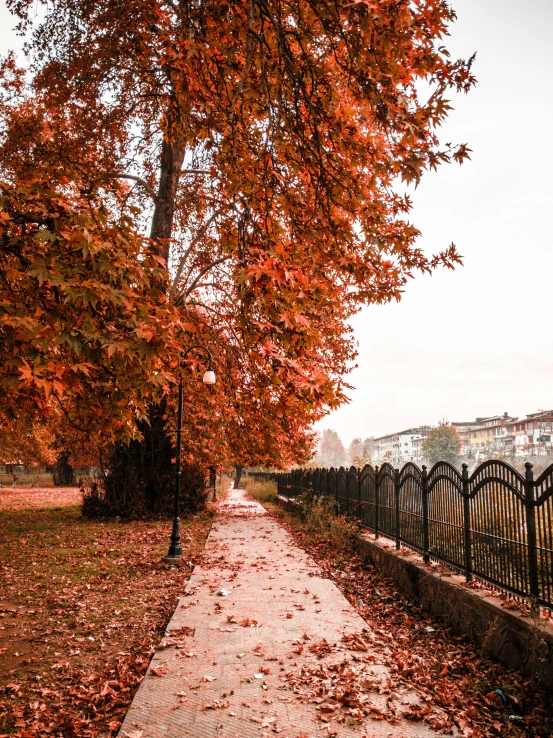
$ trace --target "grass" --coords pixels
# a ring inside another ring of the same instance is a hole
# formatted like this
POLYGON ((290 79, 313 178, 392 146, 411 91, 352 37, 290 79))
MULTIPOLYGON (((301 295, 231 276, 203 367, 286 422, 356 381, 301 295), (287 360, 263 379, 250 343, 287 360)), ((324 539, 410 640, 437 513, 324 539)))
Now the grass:
POLYGON ((43 735, 90 738, 115 735, 183 589, 196 558, 200 555, 214 514, 208 510, 180 521, 184 558, 180 567, 170 567, 160 561, 168 547, 170 524, 162 521, 146 522, 91 521, 81 518, 79 506, 59 506, 53 493, 47 507, 30 509, 10 508, 6 496, 0 516, 0 714, 0 735, 23 736, 43 735))
POLYGON ((276 483, 271 481, 263 481, 257 480, 253 477, 249 476, 245 478, 243 485, 249 495, 256 500, 263 503, 267 503, 276 502, 278 496, 276 483))
POLYGON ((226 500, 233 482, 232 478, 227 474, 222 474, 220 481, 218 477, 216 487, 217 500, 221 502, 226 500))
MULTIPOLYGON (((17 487, 53 487, 53 481, 52 474, 47 472, 16 472, 17 480, 17 487)), ((13 479, 13 474, 0 474, 0 486, 12 487, 13 479)))

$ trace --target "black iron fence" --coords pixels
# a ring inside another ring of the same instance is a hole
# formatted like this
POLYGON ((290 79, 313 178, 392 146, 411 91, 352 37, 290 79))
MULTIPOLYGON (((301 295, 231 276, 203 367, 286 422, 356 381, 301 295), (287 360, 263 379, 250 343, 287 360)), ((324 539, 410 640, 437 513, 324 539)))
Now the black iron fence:
POLYGON ((546 607, 553 607, 553 464, 534 481, 532 464, 527 463, 524 476, 507 463, 500 461, 488 461, 478 466, 470 476, 465 463, 461 472, 447 462, 439 462, 429 469, 408 463, 399 470, 387 463, 379 467, 297 470, 287 473, 270 473, 259 475, 277 481, 279 495, 294 498, 307 491, 333 498, 336 502, 338 513, 346 515, 374 533, 394 539, 398 550, 402 544, 422 553, 426 560, 436 559, 464 571, 468 582, 474 576, 513 593, 527 597, 546 607))

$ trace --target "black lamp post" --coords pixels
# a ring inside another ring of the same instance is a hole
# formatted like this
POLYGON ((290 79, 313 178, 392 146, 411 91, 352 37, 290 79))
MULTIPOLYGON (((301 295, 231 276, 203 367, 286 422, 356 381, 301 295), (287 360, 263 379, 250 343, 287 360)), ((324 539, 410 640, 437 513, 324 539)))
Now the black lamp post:
MULTIPOLYGON (((163 557, 163 561, 169 563, 173 563, 179 560, 182 556, 182 550, 180 544, 180 520, 179 516, 180 494, 180 483, 181 471, 180 467, 181 455, 182 423, 183 395, 183 383, 181 374, 179 381, 178 398, 176 463, 175 486, 174 517, 169 550, 167 556, 163 557)), ((212 363, 212 356, 209 350, 202 346, 198 345, 188 348, 182 358, 180 365, 181 367, 191 351, 198 350, 205 352, 208 358, 208 367, 203 376, 203 383, 209 385, 215 384, 216 378, 212 363)))

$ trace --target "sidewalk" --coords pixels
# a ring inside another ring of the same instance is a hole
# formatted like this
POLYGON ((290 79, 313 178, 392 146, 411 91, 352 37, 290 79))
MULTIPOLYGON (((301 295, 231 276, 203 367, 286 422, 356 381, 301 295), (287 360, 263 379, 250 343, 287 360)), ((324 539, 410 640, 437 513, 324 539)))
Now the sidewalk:
POLYGON ((354 736, 372 738, 415 738, 437 735, 431 728, 401 717, 408 707, 422 704, 415 692, 392 688, 386 664, 388 654, 334 584, 321 576, 317 566, 304 551, 295 546, 287 532, 264 512, 262 505, 245 499, 243 490, 232 490, 217 516, 207 542, 204 562, 196 567, 172 618, 165 637, 128 712, 120 732, 121 738, 181 738, 192 736, 236 738, 279 735, 283 738, 310 738, 314 736, 354 736))

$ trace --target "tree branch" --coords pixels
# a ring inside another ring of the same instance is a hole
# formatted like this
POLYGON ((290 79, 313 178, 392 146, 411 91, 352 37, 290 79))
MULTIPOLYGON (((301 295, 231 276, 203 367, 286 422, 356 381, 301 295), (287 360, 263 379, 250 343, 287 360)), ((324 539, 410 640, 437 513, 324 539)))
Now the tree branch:
POLYGON ((176 292, 178 281, 179 281, 187 259, 190 253, 199 240, 204 237, 209 227, 219 213, 221 211, 216 211, 208 220, 188 247, 179 262, 170 292, 170 298, 172 298, 176 292))
POLYGON ((155 192, 145 180, 138 176, 128 173, 121 173, 114 175, 116 178, 123 179, 127 179, 135 181, 141 185, 155 202, 157 201, 157 196, 155 192))
POLYGON ((82 433, 90 434, 90 429, 83 428, 82 426, 76 424, 71 418, 68 412, 61 401, 55 390, 52 390, 52 395, 54 396, 58 403, 65 416, 67 421, 70 425, 72 427, 82 433))
POLYGON ((226 261, 230 260, 231 256, 226 256, 218 259, 212 262, 202 269, 199 273, 195 278, 189 288, 182 293, 182 298, 186 299, 196 287, 203 276, 213 268, 218 265, 226 261))

